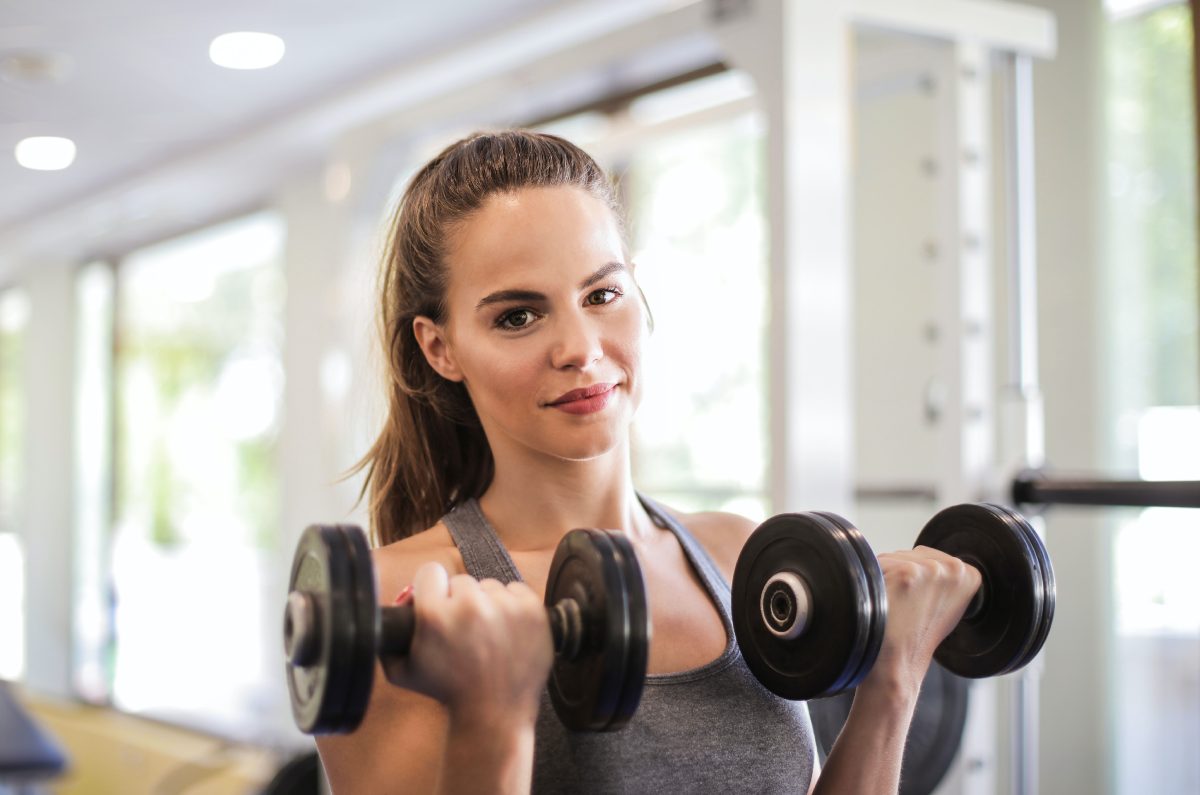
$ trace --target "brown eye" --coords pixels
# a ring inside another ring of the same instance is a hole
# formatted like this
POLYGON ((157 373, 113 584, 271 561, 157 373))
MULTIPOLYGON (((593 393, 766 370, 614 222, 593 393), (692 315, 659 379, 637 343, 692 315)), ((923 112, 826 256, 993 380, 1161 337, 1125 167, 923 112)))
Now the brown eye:
POLYGON ((518 309, 507 313, 500 318, 498 325, 507 328, 514 329, 521 328, 529 324, 532 319, 532 313, 526 309, 518 309))
POLYGON ((605 288, 594 291, 587 296, 586 303, 593 306, 606 304, 616 299, 619 294, 615 289, 605 288))

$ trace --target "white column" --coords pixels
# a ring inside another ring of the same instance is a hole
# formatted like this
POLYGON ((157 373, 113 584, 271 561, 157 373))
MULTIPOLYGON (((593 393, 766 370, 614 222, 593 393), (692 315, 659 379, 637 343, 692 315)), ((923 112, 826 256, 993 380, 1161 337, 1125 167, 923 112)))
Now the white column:
POLYGON ((948 387, 943 432, 939 502, 946 504, 990 498, 991 477, 995 467, 993 339, 990 245, 991 202, 989 120, 988 107, 990 99, 988 53, 977 45, 960 43, 954 46, 948 84, 943 96, 939 170, 942 186, 942 242, 947 255, 941 258, 939 276, 942 331, 941 375, 948 387))
POLYGON ((24 283, 30 302, 23 378, 26 387, 25 478, 18 514, 18 530, 25 555, 25 683, 32 690, 67 697, 72 690, 72 605, 74 593, 73 493, 73 415, 74 268, 68 263, 46 262, 29 267, 24 283))
POLYGON ((349 500, 340 499, 338 481, 343 463, 338 453, 338 429, 330 424, 327 394, 331 368, 335 323, 340 291, 339 274, 345 238, 345 220, 338 204, 327 200, 325 176, 320 169, 313 169, 290 182, 277 201, 286 223, 285 270, 287 293, 285 306, 283 360, 286 377, 283 404, 286 408, 279 436, 278 459, 281 488, 281 550, 277 581, 263 583, 267 625, 279 629, 264 641, 277 662, 278 686, 272 697, 273 718, 281 735, 298 745, 307 742, 294 727, 285 685, 282 640, 282 618, 292 555, 301 534, 310 523, 344 523, 350 508, 349 500), (271 620, 272 611, 279 617, 274 625, 271 620))
MULTIPOLYGON (((1036 240, 1040 383, 1044 399, 1045 454, 1048 465, 1061 471, 1100 471, 1111 467, 1105 443, 1114 431, 1111 382, 1107 368, 1106 343, 1113 318, 1104 315, 1103 280, 1106 251, 1102 244, 1104 224, 1121 220, 1104 218, 1104 74, 1102 53, 1105 19, 1104 4, 1067 0, 1039 0, 1058 20, 1060 48, 1054 61, 1035 61, 1033 74, 1035 128, 1037 233, 1036 240)), ((1046 644, 1040 697, 1041 711, 1040 788, 1043 793, 1114 792, 1112 529, 1117 522, 1110 512, 1063 507, 1048 511, 1046 540, 1055 568, 1058 592, 1054 627, 1046 644)))
POLYGON ((850 210, 851 192, 851 129, 850 34, 842 5, 838 2, 804 3, 775 0, 761 3, 709 3, 710 19, 731 62, 753 75, 768 122, 767 178, 770 239, 770 435, 772 442, 770 493, 773 512, 819 508, 847 514, 853 501, 853 419, 850 210))

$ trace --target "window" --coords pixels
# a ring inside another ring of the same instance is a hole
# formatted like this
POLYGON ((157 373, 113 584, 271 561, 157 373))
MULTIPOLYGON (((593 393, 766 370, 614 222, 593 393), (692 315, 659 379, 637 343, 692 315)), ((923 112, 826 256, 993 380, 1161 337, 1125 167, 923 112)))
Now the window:
POLYGON ((276 692, 279 673, 268 665, 263 639, 277 636, 278 482, 275 459, 282 395, 283 223, 276 215, 262 213, 138 251, 121 262, 117 273, 115 499, 111 549, 114 646, 111 699, 119 708, 188 723, 234 736, 256 729, 266 693, 276 692))
POLYGON ((29 303, 25 293, 15 287, 0 292, 0 635, 5 641, 0 647, 0 679, 19 679, 24 671, 24 561, 18 530, 25 438, 24 337, 29 315, 29 303))
MULTIPOLYGON (((1108 341, 1111 394, 1120 431, 1116 444, 1119 461, 1136 464, 1141 477, 1157 479, 1200 479, 1195 452, 1200 446, 1200 342, 1197 334, 1200 294, 1197 280, 1195 119, 1192 80, 1192 18, 1185 4, 1109 2, 1111 17, 1107 32, 1109 217, 1109 312, 1113 334, 1108 341)), ((1200 519, 1195 511, 1158 508, 1125 515, 1114 540, 1115 692, 1115 776, 1119 792, 1192 793, 1200 788, 1200 673, 1200 598, 1191 561, 1200 556, 1200 519)))
POLYGON ((625 178, 634 260, 657 323, 645 353, 647 389, 633 430, 639 486, 686 510, 728 510, 763 519, 767 514, 767 385, 765 365, 768 315, 766 234, 762 176, 763 130, 755 116, 742 115, 718 122, 687 128, 648 142, 632 153, 625 178))

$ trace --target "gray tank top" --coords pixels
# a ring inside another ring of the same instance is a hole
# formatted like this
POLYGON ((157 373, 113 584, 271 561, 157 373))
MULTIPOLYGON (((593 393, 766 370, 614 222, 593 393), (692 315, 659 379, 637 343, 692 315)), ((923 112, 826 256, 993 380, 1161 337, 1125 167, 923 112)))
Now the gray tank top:
MULTIPOLYGON (((816 748, 806 704, 777 698, 754 679, 737 649, 732 628, 729 587, 706 552, 683 526, 652 501, 642 496, 641 501, 657 525, 673 533, 713 601, 726 630, 727 644, 719 658, 687 671, 648 675, 638 711, 629 723, 617 732, 594 733, 569 731, 559 722, 547 694, 543 694, 536 727, 533 793, 806 793, 809 788, 816 748)), ((509 582, 523 579, 509 555, 474 498, 455 508, 443 518, 471 576, 509 582)))

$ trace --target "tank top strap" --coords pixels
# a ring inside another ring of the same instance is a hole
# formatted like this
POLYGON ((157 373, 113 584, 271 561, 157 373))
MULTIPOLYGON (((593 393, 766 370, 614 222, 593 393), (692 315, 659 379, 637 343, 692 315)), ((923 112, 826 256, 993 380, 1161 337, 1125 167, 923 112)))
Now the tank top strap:
MULTIPOLYGON (((478 579, 492 578, 504 583, 522 581, 521 575, 507 550, 482 512, 477 499, 471 498, 461 503, 442 518, 463 560, 467 573, 478 579)), ((639 500, 657 525, 672 532, 718 608, 723 622, 731 629, 730 603, 731 593, 728 584, 707 552, 687 529, 658 503, 645 495, 638 493, 639 500)))
POLYGON ((681 522, 676 519, 654 500, 639 493, 639 498, 644 506, 658 526, 669 530, 675 535, 690 561, 714 597, 723 602, 730 597, 731 593, 729 585, 709 554, 681 522))
POLYGON ((463 560, 467 573, 479 580, 490 578, 506 584, 523 580, 511 557, 482 512, 476 498, 470 498, 457 506, 442 518, 463 560))

